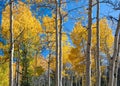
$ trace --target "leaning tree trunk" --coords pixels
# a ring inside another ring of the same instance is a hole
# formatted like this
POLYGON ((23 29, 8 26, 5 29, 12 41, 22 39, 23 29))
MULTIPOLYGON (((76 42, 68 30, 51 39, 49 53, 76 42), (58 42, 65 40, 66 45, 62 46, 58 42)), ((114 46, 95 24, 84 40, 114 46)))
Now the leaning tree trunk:
POLYGON ((114 76, 115 74, 114 85, 112 86, 117 86, 118 74, 119 62, 119 58, 120 60, 119 56, 120 46, 120 35, 119 33, 119 37, 118 48, 117 57, 115 63, 115 71, 114 76))
POLYGON ((13 57, 14 53, 14 44, 13 31, 13 11, 12 13, 13 7, 13 0, 10 0, 10 55, 9 68, 9 86, 13 86, 13 58, 14 56, 13 57))
POLYGON ((99 12, 100 8, 99 4, 99 0, 97 0, 97 20, 96 27, 97 31, 96 29, 97 38, 96 36, 97 40, 97 44, 96 51, 97 49, 96 56, 96 63, 97 61, 96 66, 97 70, 96 68, 97 72, 97 73, 96 76, 97 74, 96 79, 97 81, 96 86, 101 86, 101 75, 100 62, 99 51, 100 53, 99 49, 100 45, 100 34, 99 30, 100 32, 99 25, 99 12))
POLYGON ((56 86, 59 86, 59 37, 58 39, 59 35, 58 24, 58 20, 56 19, 58 19, 57 15, 58 17, 58 12, 57 11, 58 7, 58 3, 57 0, 55 0, 56 8, 55 20, 55 24, 56 34, 56 81, 55 79, 56 83, 55 82, 56 86))
POLYGON ((111 59, 110 64, 109 77, 109 81, 108 86, 113 86, 114 78, 114 74, 115 66, 115 62, 117 54, 118 48, 117 50, 118 46, 118 37, 120 29, 120 14, 119 17, 117 28, 115 33, 114 44, 114 50, 113 55, 111 59))
POLYGON ((89 4, 88 15, 88 27, 87 32, 88 30, 88 36, 87 47, 86 60, 86 86, 91 86, 91 39, 92 33, 91 35, 92 30, 91 32, 92 18, 92 0, 89 0, 89 4))

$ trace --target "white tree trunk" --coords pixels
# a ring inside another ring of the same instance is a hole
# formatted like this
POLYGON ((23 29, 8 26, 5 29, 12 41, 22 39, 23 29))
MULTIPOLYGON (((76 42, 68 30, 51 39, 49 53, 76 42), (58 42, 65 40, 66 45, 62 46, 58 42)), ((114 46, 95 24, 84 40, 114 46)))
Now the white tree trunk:
POLYGON ((88 30, 88 36, 87 47, 86 60, 86 86, 91 86, 91 41, 92 33, 91 29, 92 21, 92 0, 89 0, 89 4, 88 15, 88 27, 87 32, 88 30))
POLYGON ((9 68, 9 86, 13 86, 13 64, 14 50, 14 44, 13 31, 13 12, 12 14, 13 6, 13 0, 10 0, 10 55, 9 68))
POLYGON ((59 35, 58 24, 58 20, 56 19, 58 19, 57 15, 58 17, 58 12, 57 11, 58 7, 58 3, 57 0, 55 0, 56 8, 55 20, 55 24, 56 34, 56 86, 59 86, 59 37, 58 39, 59 35))
POLYGON ((81 77, 79 75, 79 86, 81 86, 81 77))
POLYGON ((119 57, 120 45, 120 35, 119 33, 119 37, 118 48, 117 57, 115 63, 115 71, 114 76, 115 74, 114 85, 112 86, 117 86, 117 81, 118 77, 117 79, 118 75, 119 62, 120 57, 119 57))
POLYGON ((117 28, 115 33, 114 44, 114 50, 113 55, 111 59, 110 64, 109 77, 109 81, 108 86, 113 86, 114 78, 114 74, 115 66, 115 62, 117 54, 118 48, 117 50, 118 46, 118 37, 120 29, 120 14, 119 17, 117 28))
POLYGON ((73 86, 73 74, 71 74, 70 79, 70 86, 73 86))

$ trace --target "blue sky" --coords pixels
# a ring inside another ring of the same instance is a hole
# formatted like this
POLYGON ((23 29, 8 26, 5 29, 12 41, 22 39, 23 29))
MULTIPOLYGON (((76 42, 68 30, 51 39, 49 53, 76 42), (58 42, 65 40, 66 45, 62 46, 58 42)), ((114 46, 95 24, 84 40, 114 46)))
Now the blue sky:
MULTIPOLYGON (((84 8, 83 8, 81 9, 74 10, 74 11, 69 13, 68 17, 68 21, 63 24, 64 28, 64 31, 68 33, 70 33, 72 30, 76 21, 77 20, 71 18, 83 17, 81 16, 86 17, 86 15, 81 14, 84 12, 84 8)), ((100 6, 100 17, 103 17, 108 15, 112 15, 114 17, 118 17, 118 16, 120 12, 120 11, 115 11, 110 9, 114 8, 110 5, 102 4, 100 6)), ((78 2, 72 1, 69 3, 67 3, 66 7, 64 9, 67 11, 78 7, 83 6, 87 7, 86 4, 87 6, 87 2, 84 0, 78 0, 78 2)), ((35 12, 36 14, 36 16, 43 16, 47 15, 51 16, 52 15, 49 9, 42 8, 37 11, 36 10, 37 5, 33 5, 35 6, 31 6, 31 10, 35 12)), ((5 1, 7 0, 0 0, 0 25, 1 23, 2 16, 1 13, 2 15, 2 10, 4 7, 5 1)), ((93 11, 93 17, 97 16, 96 15, 96 9, 94 6, 93 11)), ((81 23, 86 24, 86 23, 84 22, 88 20, 85 20, 81 23)), ((68 1, 70 0, 66 0, 68 1)), ((115 0, 111 0, 113 1, 115 0)))
MULTIPOLYGON (((79 20, 75 20, 75 18, 82 18, 83 16, 83 19, 80 19, 83 25, 86 26, 87 24, 87 12, 85 15, 85 11, 84 8, 79 8, 79 7, 84 6, 86 8, 87 8, 87 4, 88 2, 84 0, 78 0, 78 2, 71 2, 67 4, 65 9, 67 10, 65 11, 69 11, 70 10, 78 7, 78 8, 80 9, 77 9, 69 13, 68 17, 68 21, 63 24, 64 30, 65 32, 69 33, 73 30, 75 23, 79 20)), ((108 16, 112 16, 116 18, 118 18, 118 16, 120 12, 120 10, 117 11, 112 9, 114 7, 108 4, 103 3, 101 4, 100 5, 100 18, 107 17, 108 16)), ((93 13, 92 14, 93 18, 96 17, 96 6, 94 6, 93 9, 93 13)), ((93 24, 95 21, 97 20, 93 20, 93 24)), ((111 0, 113 1, 115 0, 111 0)), ((114 27, 113 29, 115 29, 114 27)))
POLYGON ((2 13, 2 9, 3 9, 5 4, 5 0, 0 0, 0 26, 2 22, 1 23, 2 15, 1 16, 2 13))

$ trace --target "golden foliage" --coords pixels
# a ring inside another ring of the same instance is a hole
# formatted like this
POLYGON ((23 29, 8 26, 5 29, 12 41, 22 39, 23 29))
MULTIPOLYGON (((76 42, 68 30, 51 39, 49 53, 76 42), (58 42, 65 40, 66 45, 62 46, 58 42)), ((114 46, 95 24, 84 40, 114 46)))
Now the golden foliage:
MULTIPOLYGON (((30 10, 24 3, 20 2, 19 1, 19 5, 18 3, 15 7, 14 5, 13 12, 13 24, 14 36, 15 40, 18 36, 19 38, 19 35, 22 36, 23 40, 25 40, 39 36, 38 35, 38 33, 40 33, 42 29, 41 28, 40 22, 33 16, 32 15, 31 11, 30 10)), ((8 41, 9 37, 9 31, 10 23, 9 18, 10 14, 9 7, 8 5, 3 12, 2 15, 3 13, 2 24, 2 33, 5 39, 6 38, 8 41)))
POLYGON ((6 86, 4 85, 8 86, 9 84, 8 80, 9 82, 9 63, 7 62, 3 64, 0 64, 0 78, 1 76, 0 81, 0 86, 6 86))
POLYGON ((48 69, 48 64, 47 60, 42 57, 36 57, 38 58, 33 57, 35 58, 30 62, 30 68, 33 72, 33 75, 40 76, 42 73, 48 69))
MULTIPOLYGON (((82 26, 80 22, 76 23, 76 24, 71 34, 71 38, 74 45, 74 46, 71 50, 71 52, 69 56, 69 59, 72 65, 73 70, 77 71, 79 75, 80 74, 82 73, 82 75, 85 71, 85 63, 86 51, 87 35, 87 29, 82 26)), ((107 23, 107 21, 104 17, 103 19, 101 19, 99 23, 100 23, 100 52, 104 53, 105 55, 106 53, 106 47, 109 50, 111 50, 113 45, 113 42, 114 38, 112 34, 112 30, 109 27, 107 23)), ((93 71, 96 67, 95 61, 96 45, 96 24, 95 22, 92 26, 92 45, 91 49, 92 47, 91 54, 92 58, 91 59, 92 67, 93 71)), ((95 81, 94 79, 93 81, 95 81)))

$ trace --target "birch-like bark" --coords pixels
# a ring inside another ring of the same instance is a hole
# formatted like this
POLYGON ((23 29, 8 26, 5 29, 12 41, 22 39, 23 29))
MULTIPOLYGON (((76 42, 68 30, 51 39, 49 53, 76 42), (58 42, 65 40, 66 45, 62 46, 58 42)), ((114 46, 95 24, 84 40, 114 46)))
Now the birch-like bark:
POLYGON ((57 21, 58 17, 58 11, 57 13, 58 9, 58 4, 57 0, 55 0, 56 8, 55 20, 55 24, 56 34, 56 81, 55 79, 56 83, 56 86, 59 86, 59 37, 58 39, 59 35, 58 24, 58 19, 57 21))
POLYGON ((101 51, 99 50, 100 44, 100 35, 99 22, 99 12, 100 8, 99 4, 99 0, 97 0, 97 17, 96 30, 97 28, 96 33, 97 33, 96 36, 97 34, 96 40, 97 38, 97 44, 96 51, 97 49, 96 57, 97 65, 96 63, 97 68, 96 71, 97 69, 97 74, 95 75, 97 75, 96 79, 97 81, 96 86, 101 86, 101 75, 100 62, 99 52, 101 51))
POLYGON ((13 0, 10 0, 10 56, 9 60, 10 58, 9 65, 9 86, 13 86, 13 64, 14 50, 14 39, 13 34, 14 36, 13 31, 13 11, 12 13, 13 9, 13 0))
POLYGON ((91 32, 92 18, 92 0, 89 0, 89 4, 88 13, 88 31, 87 29, 88 33, 88 37, 87 46, 86 61, 86 86, 91 86, 91 41, 92 33, 91 35, 92 30, 91 32))
POLYGON ((114 77, 115 75, 114 84, 113 86, 117 86, 118 74, 119 62, 120 56, 119 58, 120 45, 120 35, 119 33, 119 37, 118 48, 117 57, 115 63, 115 70, 114 77))
POLYGON ((120 86, 120 64, 119 62, 118 74, 117 86, 120 86))
POLYGON ((108 86, 113 86, 114 78, 115 77, 114 74, 115 70, 114 72, 115 68, 115 62, 117 54, 118 48, 117 50, 118 46, 118 40, 120 28, 120 14, 119 17, 117 28, 115 33, 114 44, 114 50, 113 55, 111 59, 110 64, 109 77, 109 81, 108 86))
POLYGON ((80 75, 79 80, 79 86, 82 86, 81 81, 82 83, 82 77, 80 75))
POLYGON ((71 74, 70 79, 70 86, 73 86, 73 74, 71 74))

